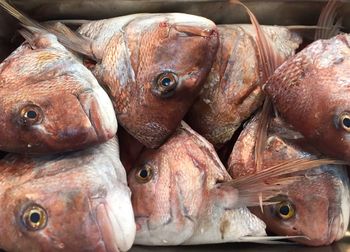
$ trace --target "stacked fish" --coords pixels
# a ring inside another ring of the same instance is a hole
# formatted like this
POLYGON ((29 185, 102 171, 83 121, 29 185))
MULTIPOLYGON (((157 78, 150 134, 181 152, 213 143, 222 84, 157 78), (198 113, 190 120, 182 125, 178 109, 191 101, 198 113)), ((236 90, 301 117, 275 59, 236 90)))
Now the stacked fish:
MULTIPOLYGON (((22 14, 5 1, 1 0, 0 5, 23 24, 24 29, 19 31, 26 41, 0 64, 0 151, 8 152, 0 161, 0 248, 9 251, 128 251, 133 244, 148 245, 176 245, 233 242, 269 242, 284 238, 312 246, 327 245, 342 238, 347 230, 350 207, 349 182, 346 166, 350 158, 350 112, 348 108, 350 36, 345 34, 335 36, 327 40, 317 40, 295 54, 302 41, 300 36, 284 27, 260 26, 248 9, 253 25, 216 25, 206 18, 185 14, 139 14, 82 23, 76 32, 61 23, 38 23, 22 14), (266 230, 273 232, 278 236, 267 236, 266 230)), ((330 1, 324 10, 321 22, 334 17, 335 1, 330 1)))

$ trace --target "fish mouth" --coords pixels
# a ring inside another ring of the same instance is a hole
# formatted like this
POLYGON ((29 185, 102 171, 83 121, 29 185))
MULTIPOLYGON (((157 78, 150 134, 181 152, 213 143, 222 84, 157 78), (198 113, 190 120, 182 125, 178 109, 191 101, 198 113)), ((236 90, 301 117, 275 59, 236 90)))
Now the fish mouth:
POLYGON ((101 237, 103 241, 107 252, 126 251, 130 249, 133 244, 135 238, 136 228, 134 216, 130 197, 130 193, 127 187, 122 186, 113 188, 114 193, 108 194, 104 201, 102 202, 98 200, 96 207, 96 222, 98 226, 100 231, 101 237))
POLYGON ((89 120, 93 130, 95 132, 98 142, 104 142, 112 138, 116 134, 118 125, 112 103, 109 98, 107 94, 102 90, 97 89, 97 90, 88 89, 78 95, 77 97, 85 113, 89 120))
POLYGON ((174 13, 176 14, 170 14, 170 17, 172 21, 173 25, 174 28, 179 32, 181 32, 190 36, 195 36, 210 37, 213 33, 217 31, 216 29, 216 25, 210 20, 205 18, 186 14, 174 13))
POLYGON ((114 252, 127 251, 130 247, 128 243, 123 236, 123 229, 118 221, 111 213, 110 215, 110 210, 106 204, 102 203, 97 206, 96 212, 97 222, 102 238, 105 248, 106 252, 114 252))

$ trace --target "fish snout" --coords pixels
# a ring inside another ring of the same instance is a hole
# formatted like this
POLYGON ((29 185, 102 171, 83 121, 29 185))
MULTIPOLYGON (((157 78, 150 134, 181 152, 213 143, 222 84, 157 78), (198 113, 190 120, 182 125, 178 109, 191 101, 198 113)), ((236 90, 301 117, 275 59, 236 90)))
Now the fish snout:
POLYGON ((112 138, 116 134, 118 125, 114 109, 111 101, 106 93, 102 90, 91 90, 91 89, 79 94, 78 99, 86 115, 92 126, 97 138, 98 142, 104 142, 112 138))
POLYGON ((173 25, 172 27, 176 29, 178 32, 183 33, 189 36, 194 36, 209 37, 216 33, 217 33, 217 28, 215 24, 215 23, 210 20, 203 17, 196 16, 185 14, 175 13, 177 14, 173 14, 169 17, 173 25))
MULTIPOLYGON (((129 193, 113 193, 113 195, 107 196, 106 201, 102 202, 98 202, 96 209, 96 217, 97 223, 99 227, 100 233, 105 246, 106 252, 111 252, 128 251, 131 247, 134 242, 135 237, 136 229, 135 221, 129 193)), ((118 191, 118 188, 114 189, 118 191)))

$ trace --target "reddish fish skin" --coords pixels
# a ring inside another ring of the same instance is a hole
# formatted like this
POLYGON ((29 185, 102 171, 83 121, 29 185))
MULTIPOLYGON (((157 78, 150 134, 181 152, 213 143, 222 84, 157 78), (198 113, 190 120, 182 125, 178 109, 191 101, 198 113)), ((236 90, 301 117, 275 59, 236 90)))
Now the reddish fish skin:
MULTIPOLYGON (((201 134, 217 148, 224 144, 229 140, 240 125, 245 120, 261 105, 263 98, 263 93, 261 92, 262 78, 261 70, 262 66, 259 57, 258 49, 256 44, 255 31, 253 25, 219 25, 218 29, 220 36, 220 45, 213 65, 208 77, 198 98, 187 115, 186 119, 190 126, 201 134)), ((293 54, 301 42, 301 38, 284 27, 268 26, 262 26, 263 30, 270 39, 274 46, 282 57, 286 59, 293 54)))
POLYGON ((348 70, 350 66, 350 36, 345 34, 334 37, 328 40, 320 40, 316 41, 310 45, 280 66, 266 84, 265 89, 267 93, 271 98, 281 117, 303 135, 306 139, 309 142, 323 154, 334 158, 350 161, 349 110, 350 106, 349 102, 350 74, 348 70))
MULTIPOLYGON (((265 222, 269 230, 279 235, 304 235, 310 239, 295 239, 296 242, 312 246, 321 246, 328 245, 337 240, 340 240, 345 234, 349 220, 349 209, 350 205, 349 192, 349 180, 347 176, 346 167, 337 165, 328 165, 315 168, 305 173, 301 173, 302 179, 292 184, 279 196, 279 200, 291 202, 295 210, 295 215, 289 219, 284 219, 279 216, 277 211, 278 205, 265 206, 263 214, 259 207, 250 208, 252 212, 265 222)), ((266 148, 263 154, 263 167, 265 168, 271 165, 275 165, 289 159, 316 157, 314 148, 305 143, 305 139, 301 135, 301 134, 291 130, 290 126, 276 119, 272 123, 269 131, 269 135, 266 148)), ((254 144, 258 121, 258 117, 256 117, 248 123, 237 141, 235 146, 231 154, 228 164, 228 171, 233 178, 236 178, 255 173, 254 150, 254 144)))
POLYGON ((0 64, 0 149, 9 152, 36 154, 64 152, 85 148, 106 141, 114 136, 117 130, 117 123, 112 103, 105 92, 98 84, 97 79, 90 73, 77 58, 57 42, 56 36, 51 35, 36 34, 31 41, 23 44, 0 64))
POLYGON ((209 71, 213 62, 219 42, 217 28, 213 22, 204 18, 180 13, 171 13, 167 14, 139 14, 93 22, 83 25, 78 32, 93 40, 91 47, 98 62, 93 70, 94 74, 100 82, 108 91, 113 100, 118 122, 133 136, 148 148, 158 148, 175 130, 198 94, 209 71), (178 83, 171 91, 162 93, 162 88, 157 84, 165 74, 174 76, 178 83))
POLYGON ((53 155, 40 158, 26 157, 16 154, 10 154, 0 161, 0 201, 3 205, 0 215, 0 222, 9 224, 0 226, 0 247, 6 251, 70 251, 74 252, 83 251, 120 252, 128 250, 132 245, 135 234, 135 228, 133 212, 130 197, 130 191, 127 184, 125 171, 119 160, 119 147, 116 138, 101 145, 76 152, 60 155, 53 155), (43 222, 39 229, 33 229, 28 225, 24 216, 28 209, 34 206, 44 209, 47 222, 43 222))

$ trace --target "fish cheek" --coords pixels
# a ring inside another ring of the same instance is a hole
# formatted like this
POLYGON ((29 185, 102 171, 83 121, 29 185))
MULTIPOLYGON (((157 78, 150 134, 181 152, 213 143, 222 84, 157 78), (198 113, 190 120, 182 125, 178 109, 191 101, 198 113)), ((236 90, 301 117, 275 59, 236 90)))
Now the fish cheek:
POLYGON ((39 204, 46 207, 45 209, 48 215, 47 224, 45 228, 34 232, 29 230, 26 232, 28 236, 38 241, 44 251, 50 251, 54 249, 64 249, 68 251, 77 251, 85 247, 90 247, 99 243, 100 237, 94 218, 94 214, 91 210, 91 207, 85 193, 81 191, 81 188, 70 188, 69 190, 57 191, 52 191, 47 194, 43 194, 40 199, 36 200, 35 204, 39 204))

